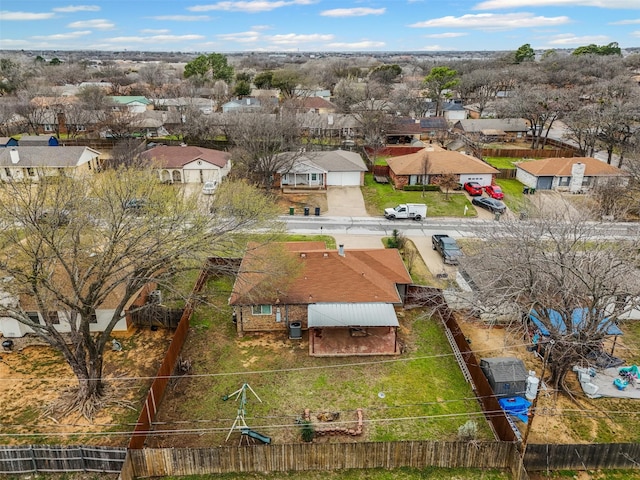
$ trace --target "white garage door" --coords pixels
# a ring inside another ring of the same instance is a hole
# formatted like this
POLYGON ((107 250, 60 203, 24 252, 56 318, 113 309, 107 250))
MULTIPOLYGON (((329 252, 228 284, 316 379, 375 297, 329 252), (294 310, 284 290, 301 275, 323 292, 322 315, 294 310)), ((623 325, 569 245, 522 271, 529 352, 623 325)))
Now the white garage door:
POLYGON ((327 175, 327 186, 360 186, 360 172, 329 172, 327 175))
POLYGON ((491 184, 492 176, 491 174, 460 174, 460 183, 476 182, 483 186, 491 184))

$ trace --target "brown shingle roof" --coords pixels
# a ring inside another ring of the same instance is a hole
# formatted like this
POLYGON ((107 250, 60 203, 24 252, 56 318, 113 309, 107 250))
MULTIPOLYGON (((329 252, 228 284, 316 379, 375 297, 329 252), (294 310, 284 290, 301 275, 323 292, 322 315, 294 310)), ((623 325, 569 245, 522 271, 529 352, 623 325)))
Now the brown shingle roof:
POLYGON ((144 159, 158 162, 160 167, 169 168, 180 168, 193 161, 200 160, 217 166, 221 168, 225 167, 230 157, 229 153, 217 150, 193 146, 158 146, 144 152, 140 155, 144 159))
POLYGON ((581 163, 585 164, 585 176, 628 176, 628 173, 618 168, 597 159, 590 157, 573 157, 571 158, 562 157, 558 158, 550 158, 532 161, 518 162, 517 167, 535 176, 571 176, 571 170, 573 165, 577 163, 581 163))
POLYGON ((306 97, 301 100, 303 108, 312 109, 318 109, 335 110, 336 106, 332 103, 320 97, 314 96, 310 97, 306 97))
MULTIPOLYGON (((369 249, 345 250, 344 257, 336 250, 328 250, 320 242, 297 242, 293 244, 284 244, 286 254, 291 255, 301 263, 301 271, 288 287, 286 292, 279 292, 277 300, 282 304, 339 303, 367 303, 372 302, 401 303, 396 284, 411 284, 411 279, 397 249, 369 249)), ((266 298, 260 293, 261 287, 272 282, 272 276, 265 272, 256 273, 254 265, 259 264, 265 246, 250 250, 243 259, 230 300, 230 305, 274 304, 277 298, 266 298)))
POLYGON ((429 162, 429 167, 426 173, 431 175, 454 174, 484 174, 488 173, 495 174, 499 171, 477 158, 454 151, 445 150, 435 146, 431 146, 414 153, 387 159, 387 162, 391 170, 397 175, 423 175, 425 158, 428 156, 429 162))

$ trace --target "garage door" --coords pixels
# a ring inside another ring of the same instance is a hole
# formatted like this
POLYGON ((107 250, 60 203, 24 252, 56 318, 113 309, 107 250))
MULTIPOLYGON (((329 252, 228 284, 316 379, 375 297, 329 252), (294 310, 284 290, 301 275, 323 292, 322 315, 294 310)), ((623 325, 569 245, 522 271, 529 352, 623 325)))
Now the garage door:
POLYGON ((327 186, 360 186, 360 172, 329 172, 327 175, 327 186))
POLYGON ((492 176, 491 174, 460 174, 460 183, 476 182, 483 186, 491 184, 492 176))
POLYGON ((540 190, 550 190, 552 187, 553 181, 553 177, 549 176, 546 176, 542 177, 538 177, 537 184, 537 188, 540 190))

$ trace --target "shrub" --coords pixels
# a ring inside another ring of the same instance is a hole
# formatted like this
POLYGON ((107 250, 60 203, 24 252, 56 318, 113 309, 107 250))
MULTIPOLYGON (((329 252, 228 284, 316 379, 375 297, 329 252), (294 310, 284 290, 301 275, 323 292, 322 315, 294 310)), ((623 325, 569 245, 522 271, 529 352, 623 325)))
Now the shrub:
POLYGON ((464 441, 476 440, 478 433, 478 426, 476 422, 472 420, 468 420, 466 423, 458 428, 458 439, 464 441))
POLYGON ((315 435, 315 430, 313 425, 310 420, 305 420, 301 422, 301 432, 302 440, 306 442, 311 442, 315 435))
POLYGON ((403 187, 403 191, 440 191, 440 186, 438 185, 428 184, 430 185, 406 185, 403 187))

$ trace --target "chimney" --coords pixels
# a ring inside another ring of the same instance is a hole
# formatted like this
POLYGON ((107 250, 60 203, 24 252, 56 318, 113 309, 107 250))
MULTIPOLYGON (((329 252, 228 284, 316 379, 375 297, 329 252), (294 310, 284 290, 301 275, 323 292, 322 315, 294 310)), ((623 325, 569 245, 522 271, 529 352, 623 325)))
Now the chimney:
POLYGON ((582 187, 585 174, 586 166, 584 163, 579 162, 572 165, 571 172, 571 177, 570 182, 569 189, 571 193, 578 193, 582 191, 582 187))
POLYGON ((344 245, 342 244, 340 244, 338 250, 338 252, 339 256, 344 257, 345 257, 344 245))
POLYGON ((14 148, 13 147, 10 151, 10 157, 12 164, 16 164, 19 163, 19 159, 20 161, 18 150, 17 150, 14 148))

